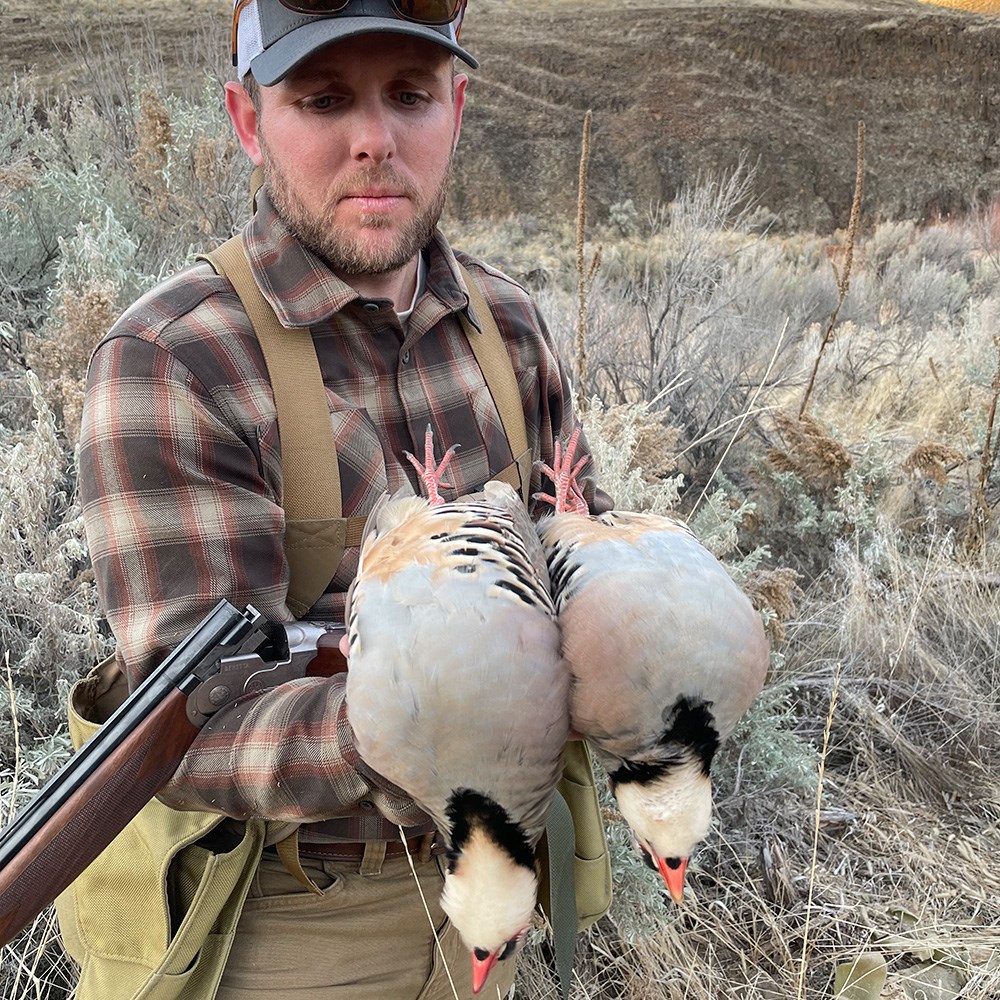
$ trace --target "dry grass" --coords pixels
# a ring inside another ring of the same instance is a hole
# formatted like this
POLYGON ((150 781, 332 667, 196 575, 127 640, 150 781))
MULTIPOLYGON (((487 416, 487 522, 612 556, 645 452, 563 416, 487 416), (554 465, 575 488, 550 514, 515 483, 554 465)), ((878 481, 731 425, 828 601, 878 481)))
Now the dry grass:
POLYGON ((65 290, 56 309, 56 325, 43 336, 30 334, 27 343, 27 358, 30 365, 43 375, 47 395, 60 412, 60 423, 71 445, 77 442, 86 382, 86 371, 91 353, 121 312, 116 289, 106 282, 96 282, 85 289, 65 290))
POLYGON ((806 414, 800 414, 797 420, 779 411, 773 415, 778 436, 783 446, 769 449, 767 453, 768 462, 780 472, 790 472, 797 475, 810 485, 823 491, 832 490, 842 484, 846 473, 852 464, 850 456, 845 447, 817 421, 806 414))

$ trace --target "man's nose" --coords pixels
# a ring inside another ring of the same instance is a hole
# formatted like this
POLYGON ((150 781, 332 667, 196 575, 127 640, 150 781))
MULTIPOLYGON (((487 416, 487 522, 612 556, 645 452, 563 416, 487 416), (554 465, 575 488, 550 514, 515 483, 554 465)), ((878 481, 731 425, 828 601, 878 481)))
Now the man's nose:
POLYGON ((360 109, 351 147, 351 155, 354 160, 370 160, 378 164, 392 157, 395 151, 395 143, 393 134, 385 112, 380 109, 360 109))

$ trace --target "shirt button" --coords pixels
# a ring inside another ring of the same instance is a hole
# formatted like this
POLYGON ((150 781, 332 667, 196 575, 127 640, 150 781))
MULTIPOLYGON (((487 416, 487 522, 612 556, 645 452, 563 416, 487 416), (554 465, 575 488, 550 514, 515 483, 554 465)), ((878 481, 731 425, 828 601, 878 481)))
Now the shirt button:
POLYGON ((403 364, 408 364, 410 360, 410 351, 408 350, 403 353, 401 360, 403 364))
POLYGON ((379 311, 380 307, 378 303, 374 302, 364 302, 363 308, 367 311, 371 313, 379 311))
POLYGON ((361 800, 359 803, 360 808, 364 810, 371 810, 375 809, 375 805, 372 801, 368 800, 361 800))

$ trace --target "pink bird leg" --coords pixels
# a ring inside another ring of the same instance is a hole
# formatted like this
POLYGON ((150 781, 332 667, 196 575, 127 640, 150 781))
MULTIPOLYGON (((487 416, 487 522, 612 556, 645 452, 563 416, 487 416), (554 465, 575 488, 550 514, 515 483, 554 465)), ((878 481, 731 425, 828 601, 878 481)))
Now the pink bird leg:
POLYGON ((458 444, 452 445, 447 451, 439 464, 434 463, 433 432, 429 423, 425 435, 424 464, 420 463, 409 451, 403 453, 416 470, 422 487, 430 504, 436 506, 445 502, 439 491, 439 487, 452 488, 451 484, 444 482, 442 476, 454 453, 459 448, 458 444))
POLYGON ((539 463, 542 470, 553 482, 553 494, 535 494, 536 498, 551 503, 554 507, 556 513, 571 512, 584 515, 589 515, 589 509, 576 479, 588 459, 585 455, 574 464, 575 453, 582 428, 576 427, 567 444, 564 454, 559 440, 555 442, 553 468, 544 463, 539 463))

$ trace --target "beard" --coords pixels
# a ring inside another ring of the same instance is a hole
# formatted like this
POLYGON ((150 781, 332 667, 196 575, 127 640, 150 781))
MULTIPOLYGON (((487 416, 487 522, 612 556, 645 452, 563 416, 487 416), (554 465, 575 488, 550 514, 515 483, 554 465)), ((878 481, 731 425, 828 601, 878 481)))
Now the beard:
POLYGON ((325 205, 318 214, 308 210, 284 172, 267 148, 262 136, 258 136, 263 157, 267 191, 277 214, 304 246, 323 259, 334 272, 343 277, 384 274, 398 270, 407 265, 429 242, 444 208, 451 168, 451 156, 438 188, 427 199, 389 165, 363 167, 327 192, 325 205), (353 229, 338 226, 334 221, 334 214, 341 198, 366 187, 387 187, 406 196, 417 211, 400 226, 393 218, 382 213, 363 213, 358 218, 361 227, 353 229), (380 233, 398 226, 394 236, 380 239, 380 233))

